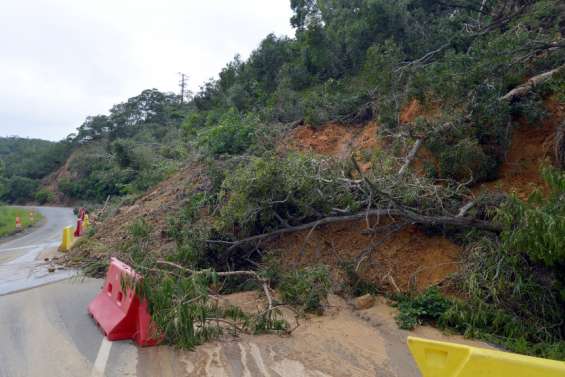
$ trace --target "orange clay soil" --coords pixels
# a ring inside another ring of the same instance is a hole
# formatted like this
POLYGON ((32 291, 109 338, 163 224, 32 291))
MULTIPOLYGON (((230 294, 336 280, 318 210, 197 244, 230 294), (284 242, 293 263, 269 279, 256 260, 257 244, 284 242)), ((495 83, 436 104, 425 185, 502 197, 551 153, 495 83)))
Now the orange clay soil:
MULTIPOLYGON (((359 274, 362 278, 372 282, 393 293, 399 289, 403 291, 413 288, 420 290, 439 283, 457 270, 460 248, 442 236, 429 236, 412 224, 386 240, 372 252, 370 257, 360 265, 359 274)), ((269 248, 276 250, 282 264, 287 269, 319 263, 327 264, 333 269, 334 275, 340 273, 339 264, 343 261, 350 261, 365 250, 373 243, 379 243, 379 236, 361 234, 366 227, 366 221, 334 224, 317 228, 310 235, 308 230, 287 235, 271 243, 269 248)), ((278 151, 291 150, 303 152, 310 152, 342 159, 348 158, 353 154, 364 172, 371 168, 371 162, 367 160, 367 153, 385 147, 386 142, 378 137, 378 123, 370 122, 362 126, 349 126, 331 123, 317 128, 306 126, 297 127, 289 133, 285 143, 278 151)), ((401 113, 401 123, 412 123, 418 116, 433 117, 437 115, 437 109, 425 110, 417 100, 412 100, 401 113)), ((420 148, 419 160, 414 164, 417 171, 423 172, 423 159, 432 159, 431 153, 424 148, 420 148)), ((380 225, 391 222, 391 219, 380 219, 380 225)))
POLYGON ((358 154, 365 151, 369 151, 382 146, 377 134, 378 130, 378 124, 373 121, 361 126, 350 126, 333 123, 331 123, 318 127, 304 126, 300 126, 292 130, 287 137, 284 144, 278 149, 281 151, 290 150, 302 152, 311 152, 322 155, 334 157, 340 159, 347 159, 353 154, 358 154))
MULTIPOLYGON (((340 279, 338 266, 343 262, 353 260, 372 244, 379 244, 365 261, 360 266, 358 273, 364 279, 392 292, 397 291, 397 286, 402 292, 414 288, 420 291, 430 286, 441 282, 452 273, 456 271, 461 251, 460 247, 440 235, 427 235, 413 224, 383 240, 383 231, 376 235, 363 234, 367 227, 365 220, 339 224, 332 224, 314 229, 311 233, 304 231, 291 234, 274 241, 269 245, 286 270, 294 269, 298 266, 308 266, 316 264, 325 264, 331 267, 335 277, 340 279)), ((380 226, 392 223, 390 219, 381 218, 379 222, 380 226)), ((373 228, 376 224, 377 219, 373 217, 370 221, 373 228)))
POLYGON ((478 193, 481 189, 494 190, 501 190, 508 193, 512 192, 522 199, 526 199, 536 186, 546 191, 547 187, 540 174, 540 168, 545 160, 551 160, 555 133, 556 128, 563 119, 564 111, 564 104, 551 97, 544 102, 549 115, 538 124, 529 124, 523 119, 518 121, 518 126, 513 129, 511 142, 506 159, 500 169, 500 178, 494 181, 485 183, 477 187, 474 191, 478 193))
MULTIPOLYGON (((439 106, 434 106, 429 109, 425 109, 417 99, 412 99, 402 110, 401 108, 399 119, 401 124, 408 125, 414 122, 416 118, 421 117, 428 120, 432 120, 441 114, 439 106)), ((429 150, 423 145, 419 150, 416 157, 412 163, 412 167, 416 173, 421 176, 425 175, 425 169, 426 163, 432 163, 438 171, 440 169, 437 161, 429 150)), ((408 153, 407 149, 404 154, 408 153)))
POLYGON ((418 116, 422 115, 422 111, 423 111, 422 107, 420 103, 417 99, 413 99, 401 110, 399 118, 401 123, 405 124, 413 122, 418 116))
POLYGON ((409 124, 415 121, 417 117, 422 117, 428 120, 431 120, 438 117, 440 114, 440 108, 436 104, 432 104, 431 108, 424 108, 420 101, 416 99, 412 99, 400 112, 399 119, 401 124, 409 124))

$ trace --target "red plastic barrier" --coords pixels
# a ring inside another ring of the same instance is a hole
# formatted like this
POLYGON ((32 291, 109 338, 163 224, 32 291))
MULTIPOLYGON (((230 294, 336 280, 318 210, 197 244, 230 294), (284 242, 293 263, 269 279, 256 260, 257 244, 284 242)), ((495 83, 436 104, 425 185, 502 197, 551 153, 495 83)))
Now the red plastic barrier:
POLYGON ((81 208, 83 207, 79 208, 78 217, 80 220, 84 220, 84 216, 86 212, 85 208, 81 208))
POLYGON ((74 234, 75 237, 79 237, 82 236, 83 230, 82 224, 82 220, 80 218, 78 221, 77 219, 77 224, 75 229, 74 234))
POLYGON ((118 340, 131 339, 141 346, 150 346, 158 344, 162 338, 148 311, 146 300, 140 300, 134 290, 134 286, 141 278, 136 272, 127 265, 115 258, 112 258, 107 274, 103 289, 89 305, 87 310, 101 328, 108 340, 118 340))

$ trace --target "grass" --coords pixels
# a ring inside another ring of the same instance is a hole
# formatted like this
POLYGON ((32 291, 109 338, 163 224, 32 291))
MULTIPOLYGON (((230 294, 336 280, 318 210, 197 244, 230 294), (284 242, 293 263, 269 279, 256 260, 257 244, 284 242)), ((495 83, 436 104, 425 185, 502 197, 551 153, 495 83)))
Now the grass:
POLYGON ((33 225, 39 221, 43 216, 38 212, 23 208, 17 208, 4 206, 0 206, 0 237, 4 237, 10 235, 19 231, 16 227, 16 217, 20 217, 22 226, 21 229, 27 228, 33 225), (30 217, 30 213, 33 213, 33 217, 30 217))

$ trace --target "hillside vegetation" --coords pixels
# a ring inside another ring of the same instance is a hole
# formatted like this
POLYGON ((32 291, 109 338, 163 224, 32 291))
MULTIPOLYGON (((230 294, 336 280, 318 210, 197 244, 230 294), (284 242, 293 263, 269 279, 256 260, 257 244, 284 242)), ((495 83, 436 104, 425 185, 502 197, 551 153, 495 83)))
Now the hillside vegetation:
POLYGON ((282 310, 289 305, 296 311, 322 313, 329 290, 353 297, 367 292, 388 294, 398 300, 400 326, 408 328, 427 322, 502 345, 514 351, 565 359, 565 172, 565 127, 563 113, 565 98, 565 9, 561 0, 429 1, 425 0, 291 0, 295 38, 268 35, 246 61, 237 56, 189 100, 150 89, 112 108, 109 114, 89 117, 69 139, 74 151, 49 186, 71 199, 91 202, 99 224, 68 260, 85 265, 87 273, 101 273, 110 254, 120 256, 146 276, 141 291, 148 297, 153 314, 169 342, 189 348, 227 331, 291 333, 292 327, 282 310), (265 294, 265 308, 252 314, 218 304, 215 294, 256 288, 265 294), (528 179, 516 179, 526 171, 528 179))
POLYGON ((45 190, 41 190, 41 180, 64 163, 70 153, 72 145, 68 140, 55 143, 43 140, 12 137, 0 138, 0 201, 15 202, 25 202, 35 200, 43 204, 52 198, 45 190))

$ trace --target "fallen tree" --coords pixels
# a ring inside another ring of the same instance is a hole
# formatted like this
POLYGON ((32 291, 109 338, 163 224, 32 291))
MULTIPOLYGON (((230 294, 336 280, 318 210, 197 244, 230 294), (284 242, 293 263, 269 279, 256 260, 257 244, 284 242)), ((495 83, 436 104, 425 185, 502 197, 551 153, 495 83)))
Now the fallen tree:
POLYGON ((554 69, 535 76, 531 78, 525 83, 511 90, 506 94, 499 99, 504 100, 510 101, 516 98, 521 97, 525 95, 530 92, 533 88, 547 81, 564 69, 565 65, 563 65, 554 69))
POLYGON ((432 216, 422 215, 405 208, 388 208, 384 209, 372 209, 354 214, 345 216, 331 216, 322 218, 322 219, 300 225, 283 228, 270 232, 252 236, 240 240, 234 241, 208 240, 207 242, 213 244, 221 244, 228 245, 228 252, 247 244, 255 243, 259 244, 263 241, 269 240, 282 235, 316 228, 323 225, 345 222, 357 221, 370 217, 380 217, 387 216, 393 218, 402 218, 414 224, 434 226, 440 225, 451 226, 459 228, 471 228, 498 233, 502 231, 502 227, 493 223, 481 220, 459 216, 432 216))

